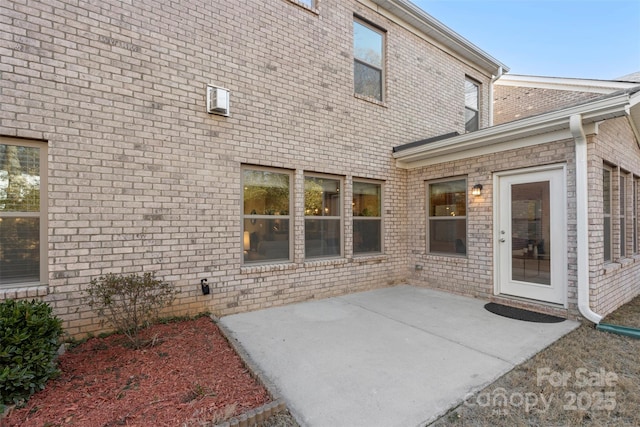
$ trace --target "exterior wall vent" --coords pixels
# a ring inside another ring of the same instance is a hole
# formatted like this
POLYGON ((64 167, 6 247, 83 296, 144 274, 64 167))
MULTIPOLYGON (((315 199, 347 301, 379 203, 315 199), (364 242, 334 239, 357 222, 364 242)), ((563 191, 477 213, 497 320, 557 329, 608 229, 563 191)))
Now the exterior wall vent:
POLYGON ((229 109, 229 105, 230 91, 227 89, 211 85, 207 85, 207 113, 211 114, 215 114, 225 116, 229 116, 230 112, 229 109))

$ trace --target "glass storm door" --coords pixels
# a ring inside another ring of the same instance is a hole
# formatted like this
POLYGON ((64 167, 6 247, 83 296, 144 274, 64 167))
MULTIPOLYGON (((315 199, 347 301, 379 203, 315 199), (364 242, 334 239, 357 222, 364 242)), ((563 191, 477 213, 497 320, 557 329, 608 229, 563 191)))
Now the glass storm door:
POLYGON ((514 172, 498 176, 498 193, 496 198, 497 226, 497 293, 554 303, 564 304, 566 300, 566 261, 567 257, 566 244, 566 203, 565 172, 563 166, 530 172, 514 172))

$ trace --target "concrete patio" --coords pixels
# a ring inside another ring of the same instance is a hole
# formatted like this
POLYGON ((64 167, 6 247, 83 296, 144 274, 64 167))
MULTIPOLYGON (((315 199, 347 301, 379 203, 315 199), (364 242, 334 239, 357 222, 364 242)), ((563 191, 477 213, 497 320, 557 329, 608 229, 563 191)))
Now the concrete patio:
POLYGON ((433 290, 405 285, 223 317, 221 323, 241 345, 261 372, 287 402, 292 413, 303 426, 423 426, 433 421, 473 392, 479 390, 578 326, 578 322, 568 321, 552 324, 532 323, 501 317, 484 310, 485 301, 458 296, 433 290))

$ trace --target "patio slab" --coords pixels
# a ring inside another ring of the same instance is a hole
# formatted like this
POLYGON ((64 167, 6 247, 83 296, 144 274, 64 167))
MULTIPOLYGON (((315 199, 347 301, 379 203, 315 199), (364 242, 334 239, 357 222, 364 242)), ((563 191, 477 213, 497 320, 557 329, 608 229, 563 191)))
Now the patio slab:
POLYGON ((474 392, 482 388, 578 326, 578 322, 568 321, 552 324, 532 323, 501 317, 484 310, 484 301, 407 285, 388 288, 228 316, 221 319, 221 323, 240 344, 261 372, 287 402, 290 410, 302 426, 422 426, 431 422, 474 392))

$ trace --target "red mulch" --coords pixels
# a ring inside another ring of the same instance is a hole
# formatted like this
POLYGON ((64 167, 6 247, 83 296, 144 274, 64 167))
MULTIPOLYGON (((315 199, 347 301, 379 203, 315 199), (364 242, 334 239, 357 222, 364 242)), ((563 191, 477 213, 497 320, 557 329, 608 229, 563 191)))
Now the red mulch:
POLYGON ((157 335, 159 343, 152 347, 135 350, 125 346, 126 338, 120 335, 114 335, 104 338, 93 338, 67 352, 59 358, 59 364, 62 374, 56 379, 48 382, 45 389, 31 397, 24 408, 16 409, 6 418, 0 421, 1 426, 104 426, 198 426, 207 421, 221 422, 224 415, 233 416, 269 402, 270 398, 267 392, 250 374, 239 357, 221 334, 217 326, 207 316, 194 320, 155 325, 144 331, 144 336, 150 338, 157 335))

